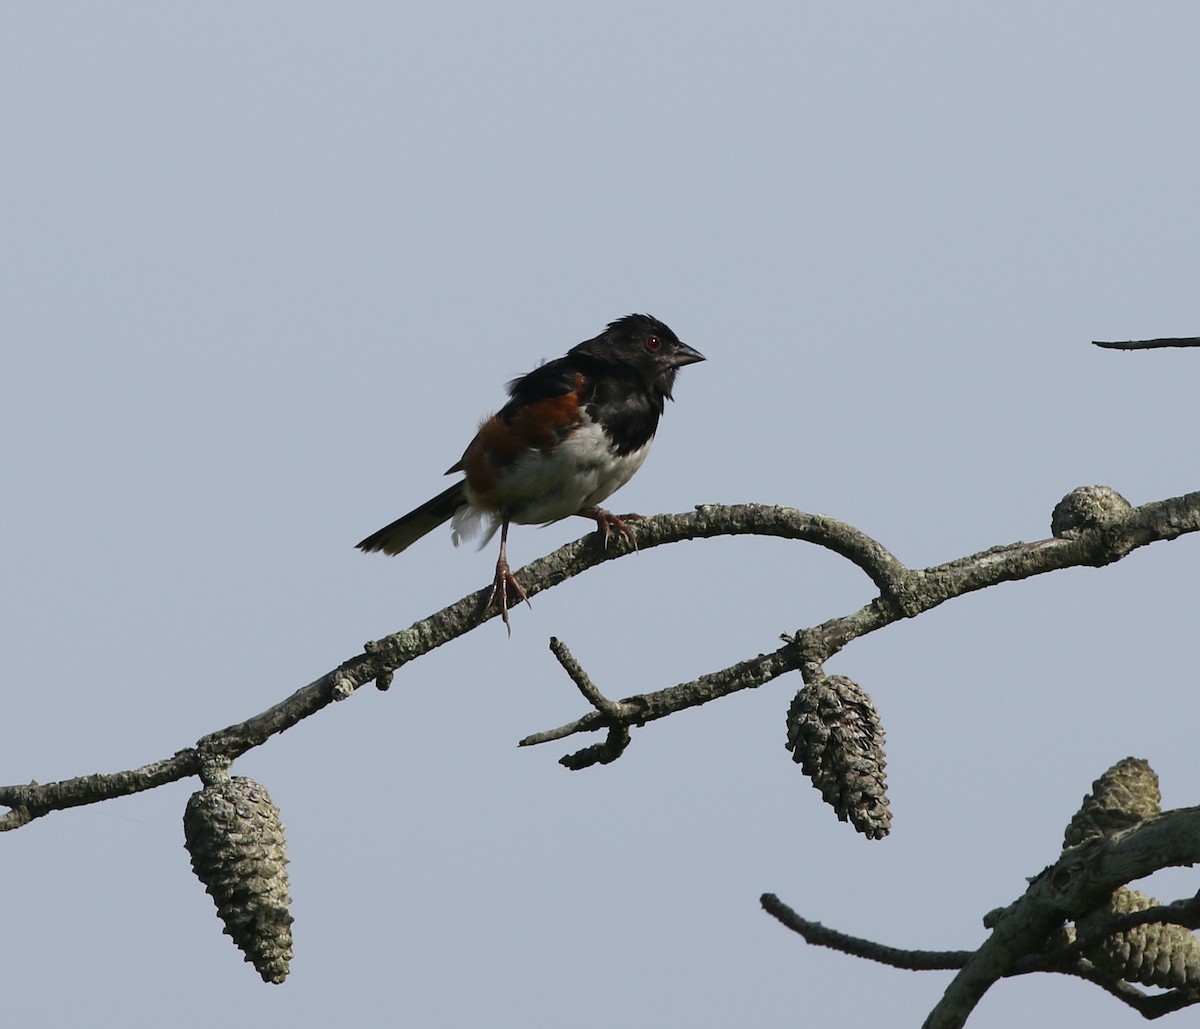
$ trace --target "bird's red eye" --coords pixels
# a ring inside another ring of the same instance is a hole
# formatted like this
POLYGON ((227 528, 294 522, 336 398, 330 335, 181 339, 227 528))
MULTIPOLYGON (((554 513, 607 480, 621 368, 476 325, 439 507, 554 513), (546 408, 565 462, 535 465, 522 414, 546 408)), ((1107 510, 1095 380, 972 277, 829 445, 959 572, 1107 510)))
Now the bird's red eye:
POLYGON ((661 348, 661 340, 656 336, 651 335, 646 338, 645 343, 646 349, 651 352, 656 352, 661 348))

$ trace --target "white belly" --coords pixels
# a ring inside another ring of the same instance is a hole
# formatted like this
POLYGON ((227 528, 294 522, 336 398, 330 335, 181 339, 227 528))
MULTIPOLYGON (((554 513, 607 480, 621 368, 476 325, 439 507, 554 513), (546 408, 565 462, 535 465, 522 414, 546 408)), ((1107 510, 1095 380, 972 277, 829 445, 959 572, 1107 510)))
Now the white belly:
POLYGON ((649 442, 639 450, 623 456, 615 456, 610 452, 608 440, 602 429, 586 420, 570 437, 549 453, 538 453, 535 460, 522 463, 520 468, 504 478, 500 493, 512 499, 513 521, 523 524, 547 523, 572 515, 584 508, 600 504, 628 481, 642 465, 650 449, 649 442))
POLYGON ((459 510, 452 521, 454 544, 474 536, 483 521, 488 522, 484 536, 484 543, 496 531, 504 513, 508 513, 511 521, 521 524, 549 523, 575 514, 582 509, 600 504, 628 481, 642 465, 650 449, 650 440, 639 450, 619 457, 611 453, 608 439, 601 428, 584 414, 581 425, 552 451, 530 450, 499 482, 488 494, 488 508, 501 507, 500 513, 481 509, 469 486, 466 493, 471 506, 459 510))

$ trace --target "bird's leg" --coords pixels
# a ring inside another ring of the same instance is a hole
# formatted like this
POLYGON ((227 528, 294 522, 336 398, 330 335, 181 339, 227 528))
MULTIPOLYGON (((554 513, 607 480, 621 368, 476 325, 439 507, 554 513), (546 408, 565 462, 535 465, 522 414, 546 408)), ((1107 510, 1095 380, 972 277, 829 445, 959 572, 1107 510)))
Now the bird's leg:
POLYGON ((615 515, 601 507, 587 507, 577 512, 578 515, 590 518, 597 522, 597 530, 603 534, 603 545, 607 547, 613 528, 617 529, 635 551, 638 549, 635 535, 627 522, 641 520, 643 516, 633 513, 621 515, 615 515))
POLYGON ((511 636, 511 628, 508 612, 508 592, 510 588, 518 598, 529 604, 529 600, 524 590, 511 571, 506 558, 506 541, 509 521, 506 517, 502 522, 499 558, 496 567, 492 588, 484 608, 485 615, 492 606, 498 595, 503 622, 511 636))

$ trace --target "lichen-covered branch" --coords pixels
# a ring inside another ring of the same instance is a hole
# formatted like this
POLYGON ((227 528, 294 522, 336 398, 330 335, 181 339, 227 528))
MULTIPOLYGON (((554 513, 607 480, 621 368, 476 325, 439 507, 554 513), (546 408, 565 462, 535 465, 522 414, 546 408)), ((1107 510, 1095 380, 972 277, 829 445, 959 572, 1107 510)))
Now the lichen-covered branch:
MULTIPOLYGON (((882 588, 880 595, 856 611, 784 636, 784 647, 659 691, 627 697, 619 702, 628 713, 622 723, 632 728, 764 683, 798 669, 810 682, 822 677, 824 663, 853 640, 974 591, 1070 567, 1107 565, 1148 544, 1200 530, 1200 492, 1134 508, 1108 487, 1083 487, 1070 493, 1055 508, 1051 520, 1054 537, 1031 543, 1019 542, 993 548, 926 569, 907 570, 881 546, 858 542, 856 553, 878 558, 873 581, 882 588)), ((594 710, 569 723, 525 737, 519 745, 530 746, 612 726, 614 719, 594 710)), ((815 541, 827 546, 829 538, 846 539, 846 533, 832 533, 815 541)), ((717 508, 704 508, 706 525, 710 527, 717 508)), ((646 543, 639 534, 639 545, 645 548, 659 542, 652 535, 646 543)), ((827 530, 832 519, 813 519, 827 530)), ((691 516, 674 516, 680 521, 691 516)))
POLYGON ((1200 1002, 1200 942, 1185 928, 1197 924, 1196 898, 1160 906, 1125 885, 1161 869, 1200 864, 1200 806, 1158 813, 1158 781, 1146 762, 1129 758, 1113 766, 1097 782, 1067 831, 1067 846, 1057 861, 1032 878, 1024 895, 1006 907, 989 913, 983 921, 992 933, 976 951, 925 952, 891 947, 844 935, 803 918, 770 893, 762 897, 763 908, 810 943, 905 969, 955 968, 959 971, 924 1024, 927 1029, 956 1029, 963 1026, 987 990, 1003 978, 1034 972, 1060 972, 1091 981, 1150 1019, 1200 1002), (1132 983, 1168 987, 1169 993, 1149 995, 1132 983))
POLYGON ((954 1029, 961 1026, 987 990, 1023 958, 1045 951, 1047 942, 1065 922, 1084 919, 1123 885, 1160 869, 1200 863, 1200 807, 1170 811, 1110 838, 1095 840, 1067 850, 1057 862, 1035 877, 1022 898, 994 916, 992 932, 955 978, 925 1023, 926 1029, 954 1029))
MULTIPOLYGON (((621 740, 628 728, 765 683, 797 668, 814 677, 825 660, 855 638, 969 592, 1066 567, 1108 564, 1140 546, 1200 529, 1200 493, 1133 508, 1123 501, 1101 500, 1090 487, 1071 494, 1077 501, 1055 527, 1056 538, 998 547, 925 570, 909 570, 879 542, 835 519, 774 505, 704 505, 689 513, 646 518, 637 524, 640 550, 685 540, 734 535, 758 535, 809 542, 839 554, 861 568, 880 594, 858 611, 788 636, 784 646, 683 684, 615 702, 621 718, 595 710, 568 725, 526 738, 525 745, 604 728, 621 740)), ((99 773, 42 785, 36 782, 0 787, 0 804, 11 809, 0 817, 0 830, 18 828, 47 813, 127 795, 200 774, 206 767, 231 761, 372 681, 385 689, 400 668, 496 616, 494 611, 483 612, 486 593, 483 589, 390 636, 366 644, 363 651, 260 714, 207 735, 171 756, 141 767, 114 773, 99 773)), ((531 598, 597 565, 630 554, 628 547, 604 547, 593 533, 519 570, 521 582, 531 598)))

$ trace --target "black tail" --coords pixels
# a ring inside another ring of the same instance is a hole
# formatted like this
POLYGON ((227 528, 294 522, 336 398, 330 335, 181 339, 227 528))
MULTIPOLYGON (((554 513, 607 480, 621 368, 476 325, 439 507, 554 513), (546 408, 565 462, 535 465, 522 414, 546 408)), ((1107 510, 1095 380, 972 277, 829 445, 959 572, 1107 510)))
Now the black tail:
POLYGON ((451 518, 458 509, 468 503, 463 482, 460 481, 437 496, 358 543, 357 548, 365 552, 383 552, 390 555, 398 554, 422 537, 451 518))

